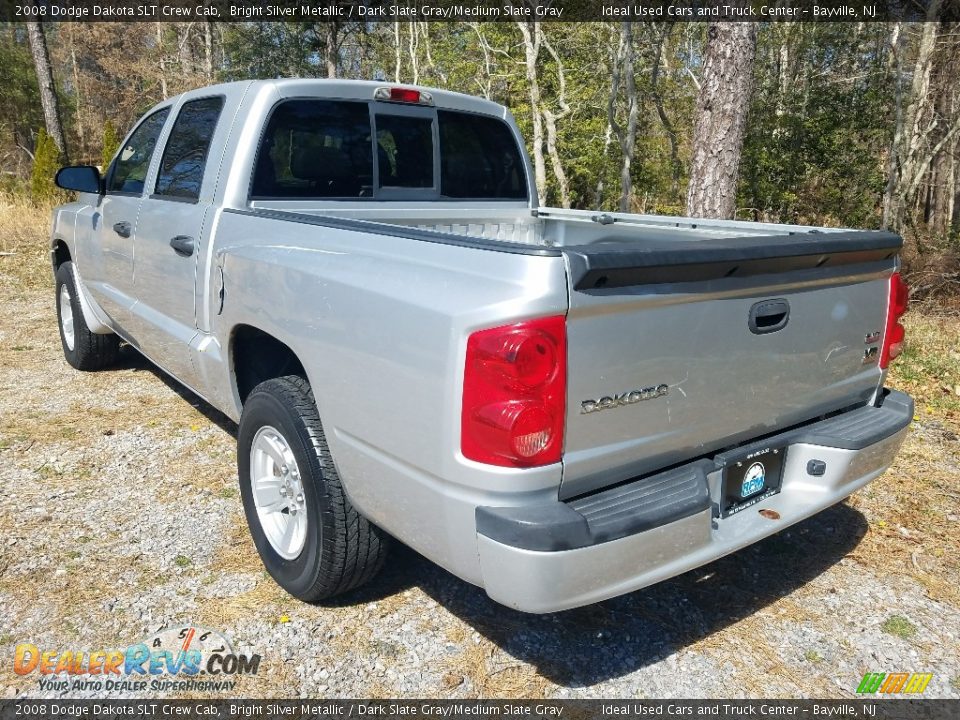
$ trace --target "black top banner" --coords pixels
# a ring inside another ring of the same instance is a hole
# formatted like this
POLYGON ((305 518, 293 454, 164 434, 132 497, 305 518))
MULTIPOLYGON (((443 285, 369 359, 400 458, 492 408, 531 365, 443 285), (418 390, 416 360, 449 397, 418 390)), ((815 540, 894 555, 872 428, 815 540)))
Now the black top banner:
POLYGON ((328 21, 332 22, 463 21, 572 21, 618 21, 697 22, 721 21, 806 22, 838 21, 867 22, 899 20, 924 22, 960 20, 960 0, 596 0, 143 0, 0 0, 0 20, 61 22, 103 21, 230 22, 234 21, 279 22, 328 21))

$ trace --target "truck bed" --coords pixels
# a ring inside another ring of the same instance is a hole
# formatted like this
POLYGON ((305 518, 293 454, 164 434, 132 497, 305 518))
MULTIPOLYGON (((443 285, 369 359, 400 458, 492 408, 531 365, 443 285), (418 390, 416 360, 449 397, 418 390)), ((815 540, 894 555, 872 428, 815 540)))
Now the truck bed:
POLYGON ((894 270, 902 240, 894 233, 651 216, 617 215, 549 209, 533 214, 528 210, 406 210, 373 220, 373 211, 338 211, 335 217, 320 212, 258 208, 239 212, 314 225, 483 250, 563 258, 567 275, 568 389, 561 497, 572 497, 715 452, 844 409, 868 404, 882 385, 883 373, 870 349, 884 328, 888 277, 894 270), (639 392, 653 397, 598 412, 583 412, 584 404, 639 392), (781 327, 755 327, 754 315, 772 305, 785 307, 781 327))

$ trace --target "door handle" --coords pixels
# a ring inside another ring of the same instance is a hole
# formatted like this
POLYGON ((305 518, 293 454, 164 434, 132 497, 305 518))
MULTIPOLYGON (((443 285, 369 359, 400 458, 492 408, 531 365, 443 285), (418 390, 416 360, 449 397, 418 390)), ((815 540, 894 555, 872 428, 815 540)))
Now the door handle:
POLYGON ((773 299, 756 303, 750 309, 748 324, 750 331, 755 334, 765 334, 778 331, 785 327, 789 319, 790 307, 787 299, 773 299))
POLYGON ((179 235, 171 239, 169 244, 177 254, 183 257, 188 257, 192 256, 195 250, 195 241, 193 237, 183 235, 179 235))
POLYGON ((131 234, 131 224, 125 221, 121 221, 114 224, 113 229, 118 235, 124 238, 129 238, 131 234))

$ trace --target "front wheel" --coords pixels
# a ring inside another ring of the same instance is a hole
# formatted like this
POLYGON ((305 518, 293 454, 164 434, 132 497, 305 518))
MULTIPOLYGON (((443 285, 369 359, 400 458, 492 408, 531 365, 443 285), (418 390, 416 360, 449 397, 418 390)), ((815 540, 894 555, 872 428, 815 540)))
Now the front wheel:
POLYGON ((253 389, 244 405, 238 433, 238 469, 245 514, 256 548, 268 572, 289 594, 308 602, 321 601, 359 586, 371 579, 383 567, 388 537, 351 507, 331 458, 310 385, 302 376, 286 376, 265 381, 253 389))
POLYGON ((119 338, 114 334, 97 334, 90 331, 83 315, 75 282, 72 261, 62 262, 55 272, 57 314, 63 352, 66 360, 73 367, 79 370, 98 370, 112 365, 116 362, 119 352, 119 338))

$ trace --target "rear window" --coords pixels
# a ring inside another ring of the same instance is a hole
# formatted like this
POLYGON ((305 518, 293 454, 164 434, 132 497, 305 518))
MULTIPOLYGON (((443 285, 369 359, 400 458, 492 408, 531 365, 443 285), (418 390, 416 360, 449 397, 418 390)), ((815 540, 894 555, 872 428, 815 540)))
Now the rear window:
POLYGON ((369 112, 366 102, 353 102, 310 100, 292 100, 279 105, 271 115, 259 149, 253 178, 251 195, 256 198, 359 198, 372 196, 373 161, 369 112))
POLYGON ((378 165, 378 187, 415 188, 433 188, 434 182, 433 119, 429 118, 376 114, 378 165))
POLYGON ((527 188, 523 159, 508 124, 494 117, 423 108, 391 111, 390 104, 373 103, 373 113, 369 102, 300 99, 281 102, 271 113, 259 148, 251 185, 251 199, 429 199, 526 200, 527 188))
POLYGON ((513 136, 507 124, 495 118, 440 110, 438 114, 441 164, 441 191, 444 196, 454 198, 498 198, 525 199, 527 195, 523 163, 513 136))

